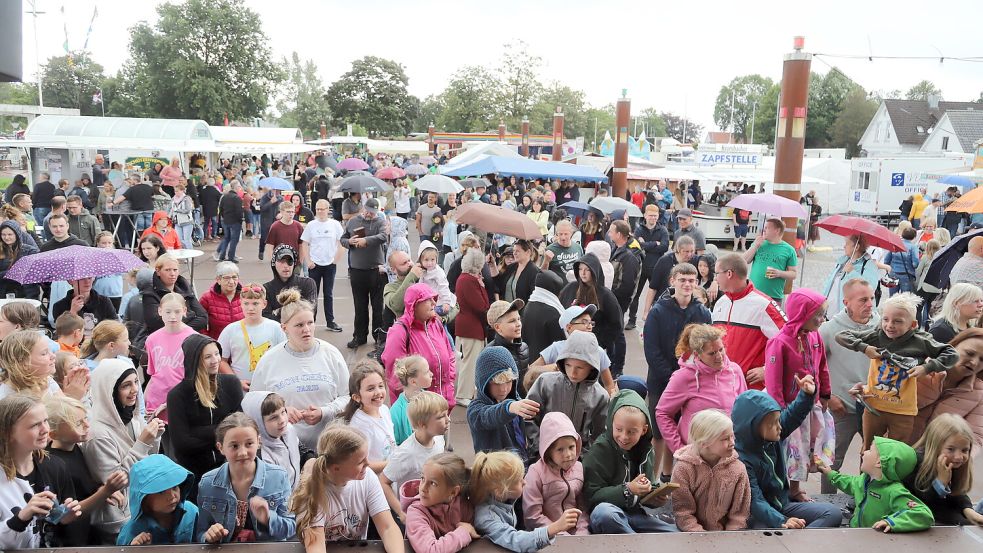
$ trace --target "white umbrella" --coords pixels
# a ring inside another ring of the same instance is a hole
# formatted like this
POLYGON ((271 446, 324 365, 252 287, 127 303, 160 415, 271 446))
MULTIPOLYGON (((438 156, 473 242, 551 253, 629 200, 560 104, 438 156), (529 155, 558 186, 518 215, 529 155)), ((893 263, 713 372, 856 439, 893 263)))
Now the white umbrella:
POLYGON ((596 208, 606 215, 620 209, 626 210, 629 217, 642 217, 643 215, 640 209, 634 204, 623 199, 614 197, 595 197, 589 203, 589 205, 596 208))
POLYGON ((414 187, 418 190, 433 192, 440 194, 459 193, 464 189, 458 182, 451 178, 440 174, 429 174, 417 180, 413 183, 414 187))

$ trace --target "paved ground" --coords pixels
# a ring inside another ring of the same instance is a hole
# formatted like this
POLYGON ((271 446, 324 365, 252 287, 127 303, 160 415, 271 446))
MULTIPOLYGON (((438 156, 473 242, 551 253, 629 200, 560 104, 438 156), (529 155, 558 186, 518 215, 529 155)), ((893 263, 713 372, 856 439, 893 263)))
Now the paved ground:
MULTIPOLYGON (((337 323, 344 329, 341 333, 330 332, 324 329, 323 313, 318 315, 318 336, 332 344, 340 350, 350 365, 371 351, 373 341, 354 352, 344 346, 352 337, 353 308, 345 261, 339 267, 334 293, 334 305, 337 323)), ((823 251, 809 253, 804 262, 800 259, 800 274, 804 275, 802 285, 816 289, 820 288, 825 278, 833 269, 836 257, 841 250, 843 242, 841 238, 823 232, 823 239, 818 245, 823 251)), ((244 258, 240 263, 241 279, 243 283, 263 283, 269 281, 273 274, 269 261, 258 261, 258 239, 244 239, 239 242, 238 255, 244 258)), ((450 442, 455 451, 469 461, 474 455, 463 408, 455 408, 451 415, 452 425, 450 435, 450 442)), ((638 329, 626 332, 628 349, 625 367, 625 373, 643 377, 647 371, 638 329)), ((197 259, 195 282, 199 295, 210 285, 214 283, 214 262, 211 257, 218 243, 204 243, 202 249, 207 253, 197 259)), ((855 440, 854 445, 847 458, 857 462, 848 462, 844 468, 845 472, 855 473, 859 465, 859 440, 855 440)), ((983 494, 983 478, 977 478, 971 497, 978 498, 983 494)), ((818 476, 814 475, 806 487, 810 493, 818 493, 818 476)), ((983 455, 976 457, 975 473, 983 476, 983 455)), ((418 238, 412 230, 410 240, 414 252, 418 244, 418 238)), ((794 286, 799 287, 799 279, 794 286)))

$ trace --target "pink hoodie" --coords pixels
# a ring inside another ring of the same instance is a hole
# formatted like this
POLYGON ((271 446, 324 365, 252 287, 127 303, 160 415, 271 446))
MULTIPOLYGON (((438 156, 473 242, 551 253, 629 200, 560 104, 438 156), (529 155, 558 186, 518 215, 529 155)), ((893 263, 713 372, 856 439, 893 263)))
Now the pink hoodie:
POLYGON ((526 476, 526 484, 523 489, 523 507, 525 527, 528 530, 547 526, 559 518, 566 509, 574 508, 579 509, 584 513, 578 520, 574 534, 583 535, 589 534, 588 526, 589 518, 583 495, 584 479, 584 471, 582 463, 578 461, 567 471, 551 466, 546 460, 549 447, 560 438, 571 437, 576 440, 577 457, 580 457, 582 446, 581 438, 570 419, 562 412, 549 412, 544 417, 540 427, 539 452, 541 459, 530 467, 526 476))
POLYGON ((395 361, 408 355, 417 354, 425 358, 433 375, 432 385, 428 390, 440 394, 446 398, 451 409, 455 404, 456 357, 447 333, 439 317, 434 317, 425 322, 416 320, 414 316, 416 304, 428 299, 437 299, 437 295, 429 285, 418 282, 407 289, 404 297, 405 309, 404 314, 389 329, 381 359, 385 368, 392 403, 397 400, 403 387, 393 369, 395 361))
POLYGON ((800 331, 803 325, 825 302, 827 298, 812 290, 803 288, 793 291, 787 298, 785 311, 789 321, 774 338, 768 341, 765 351, 765 385, 767 393, 773 397, 783 409, 794 400, 799 391, 793 376, 803 377, 807 374, 813 375, 817 388, 816 401, 830 398, 831 392, 829 370, 827 362, 824 343, 818 331, 813 331, 801 336, 800 331))
POLYGON ((413 480, 405 483, 400 491, 402 507, 406 513, 406 535, 414 553, 456 553, 471 543, 472 539, 468 530, 457 526, 461 522, 473 523, 474 511, 470 503, 459 495, 452 502, 426 507, 420 504, 419 490, 420 480, 413 480))
POLYGON ((679 369, 673 373, 656 407, 656 422, 662 435, 671 451, 675 452, 688 443, 688 431, 692 417, 701 410, 710 409, 719 409, 729 414, 738 395, 747 390, 744 374, 740 367, 725 356, 722 370, 717 370, 706 365, 694 354, 687 358, 679 358, 679 369), (675 422, 678 415, 679 423, 675 422))

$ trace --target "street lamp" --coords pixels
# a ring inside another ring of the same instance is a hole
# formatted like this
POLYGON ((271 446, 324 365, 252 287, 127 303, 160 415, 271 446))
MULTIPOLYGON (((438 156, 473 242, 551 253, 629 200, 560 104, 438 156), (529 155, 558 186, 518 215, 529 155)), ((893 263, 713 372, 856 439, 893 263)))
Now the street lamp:
POLYGON ((757 103, 757 99, 753 102, 752 109, 751 127, 750 136, 750 143, 753 144, 754 142, 754 132, 755 116, 757 103))

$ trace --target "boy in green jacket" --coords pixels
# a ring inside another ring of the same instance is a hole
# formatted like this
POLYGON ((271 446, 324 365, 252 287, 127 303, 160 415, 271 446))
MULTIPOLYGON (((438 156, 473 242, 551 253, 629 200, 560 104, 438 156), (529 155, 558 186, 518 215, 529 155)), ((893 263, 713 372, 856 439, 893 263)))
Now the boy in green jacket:
POLYGON ((884 532, 913 532, 927 529, 935 523, 932 511, 905 488, 902 482, 916 467, 917 462, 915 450, 902 442, 882 437, 875 437, 872 446, 862 454, 861 475, 845 475, 832 470, 816 457, 816 463, 820 471, 827 475, 831 483, 844 492, 854 495, 856 506, 850 527, 868 527, 884 532))

